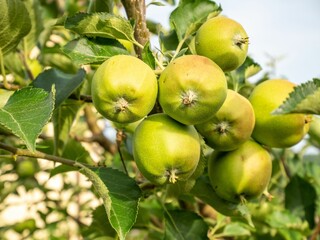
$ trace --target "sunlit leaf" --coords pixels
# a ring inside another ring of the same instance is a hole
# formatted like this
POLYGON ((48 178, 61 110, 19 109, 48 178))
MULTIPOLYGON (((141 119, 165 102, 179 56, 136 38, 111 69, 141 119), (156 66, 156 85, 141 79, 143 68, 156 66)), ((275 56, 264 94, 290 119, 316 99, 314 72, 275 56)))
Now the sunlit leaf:
POLYGON ((135 181, 122 172, 111 168, 94 168, 90 169, 83 166, 79 164, 81 168, 80 172, 87 176, 92 183, 99 196, 103 201, 107 214, 109 220, 111 225, 116 231, 119 237, 119 239, 124 240, 128 232, 129 232, 136 220, 138 209, 138 204, 141 196, 141 192, 140 188, 136 185, 135 181))
POLYGON ((101 63, 106 60, 112 56, 121 54, 128 55, 129 53, 117 40, 97 38, 93 39, 83 38, 79 38, 71 41, 65 45, 61 50, 70 57, 75 64, 80 64, 101 63))
POLYGON ((294 91, 289 94, 289 96, 280 107, 273 112, 275 114, 299 113, 315 114, 320 115, 320 79, 315 79, 299 85, 295 86, 294 91))
POLYGON ((17 91, 12 95, 10 97, 4 107, 0 109, 0 124, 17 136, 23 140, 29 150, 33 151, 35 150, 36 140, 40 134, 43 128, 48 122, 51 118, 54 107, 55 98, 55 91, 53 87, 50 93, 40 88, 27 87, 17 91))
POLYGON ((134 38, 134 31, 133 27, 129 21, 119 16, 114 15, 110 14, 103 12, 105 13, 95 13, 91 14, 85 13, 79 13, 73 16, 67 18, 65 22, 65 28, 69 29, 79 34, 79 35, 83 35, 89 37, 99 37, 115 39, 120 39, 127 40, 136 44, 136 40, 134 38))

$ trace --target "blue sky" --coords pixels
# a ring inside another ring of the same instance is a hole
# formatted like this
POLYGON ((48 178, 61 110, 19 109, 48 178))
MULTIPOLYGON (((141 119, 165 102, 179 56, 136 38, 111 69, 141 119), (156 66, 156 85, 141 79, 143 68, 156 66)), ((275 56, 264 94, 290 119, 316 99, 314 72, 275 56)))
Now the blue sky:
MULTIPOLYGON (((244 0, 240 1, 234 0, 215 1, 223 7, 223 14, 241 23, 246 30, 250 38, 249 53, 266 71, 270 69, 268 64, 271 59, 276 59, 276 68, 273 77, 284 77, 297 84, 305 82, 316 77, 320 78, 320 0, 308 0, 304 1, 298 0, 265 0, 261 1, 253 0, 244 0)), ((168 6, 163 7, 155 6, 149 6, 147 10, 147 17, 161 23, 166 28, 168 28, 168 17, 173 8, 168 6)))

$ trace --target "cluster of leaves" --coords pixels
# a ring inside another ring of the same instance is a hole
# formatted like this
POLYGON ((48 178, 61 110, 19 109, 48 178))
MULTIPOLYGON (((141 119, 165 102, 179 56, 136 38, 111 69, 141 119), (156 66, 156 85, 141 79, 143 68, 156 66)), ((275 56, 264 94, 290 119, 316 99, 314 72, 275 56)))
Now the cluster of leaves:
MULTIPOLYGON (((224 212, 219 212, 216 199, 210 195, 212 189, 205 174, 198 178, 191 192, 183 192, 173 200, 168 201, 166 189, 143 182, 131 156, 131 132, 127 129, 113 129, 118 132, 116 141, 107 137, 97 123, 101 118, 93 109, 90 96, 90 82, 96 66, 112 56, 119 54, 131 54, 137 48, 142 51, 141 58, 155 70, 163 68, 170 60, 184 54, 194 53, 193 40, 195 32, 206 19, 220 14, 222 8, 211 0, 181 0, 170 16, 170 30, 160 29, 156 23, 148 21, 148 28, 159 37, 160 49, 154 50, 151 43, 141 44, 135 37, 136 22, 121 15, 121 4, 110 0, 98 1, 83 1, 83 6, 76 1, 67 1, 62 7, 57 1, 33 0, 0 0, 0 16, 5 16, 0 24, 0 62, 3 79, 0 91, 0 116, 1 180, 10 174, 18 172, 18 161, 26 161, 32 158, 46 159, 63 164, 39 172, 49 172, 51 177, 73 171, 79 172, 92 182, 92 191, 103 203, 92 211, 92 223, 86 227, 78 220, 80 234, 87 239, 112 239, 116 237, 123 239, 198 239, 232 237, 239 239, 301 239, 315 235, 320 213, 319 203, 320 195, 319 134, 309 134, 301 150, 285 149, 272 152, 274 159, 274 166, 270 192, 275 198, 271 201, 265 198, 245 204, 229 204, 224 212), (50 125, 53 129, 52 134, 48 129, 50 125), (96 161, 91 159, 98 154, 96 161), (316 151, 308 153, 310 148, 316 151)), ((0 198, 2 202, 10 194, 18 194, 17 187, 23 184, 27 191, 36 188, 45 194, 46 213, 39 212, 51 238, 55 238, 53 229, 57 224, 50 225, 45 216, 52 212, 58 212, 65 216, 71 215, 47 195, 49 190, 34 177, 17 175, 19 180, 10 181, 6 184, 0 180, 1 193, 0 198), (32 188, 28 186, 28 181, 32 181, 32 188)), ((312 114, 320 114, 318 97, 320 91, 319 78, 298 86, 276 113, 306 112, 312 114)), ((229 87, 248 97, 255 85, 247 80, 262 70, 259 64, 249 57, 241 67, 227 74, 229 87)), ((64 190, 73 190, 73 196, 85 190, 81 187, 65 183, 64 190)), ((39 224, 26 230, 30 236, 39 230, 39 224)), ((13 226, 3 226, 0 231, 5 232, 13 226)), ((84 204, 83 210, 88 210, 84 204)))

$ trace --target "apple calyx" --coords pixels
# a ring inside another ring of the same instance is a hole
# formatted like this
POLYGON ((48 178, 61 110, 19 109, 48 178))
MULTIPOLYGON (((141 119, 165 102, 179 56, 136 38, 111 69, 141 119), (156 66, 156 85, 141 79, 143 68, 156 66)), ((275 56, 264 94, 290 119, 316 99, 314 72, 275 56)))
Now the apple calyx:
POLYGON ((182 102, 184 106, 189 106, 193 105, 196 101, 197 100, 197 96, 194 91, 190 90, 186 91, 182 96, 182 102))
POLYGON ((115 110, 117 113, 121 112, 125 112, 129 106, 128 101, 122 97, 120 98, 119 98, 115 104, 115 110))
POLYGON ((177 174, 178 172, 178 170, 176 169, 170 169, 172 170, 167 170, 166 173, 167 178, 168 176, 168 181, 173 184, 177 182, 178 178, 179 178, 177 174))
POLYGON ((243 46, 249 43, 249 37, 243 37, 239 34, 236 34, 233 39, 234 45, 235 45, 241 49, 242 49, 243 46))
POLYGON ((230 124, 228 122, 224 121, 221 122, 216 125, 215 131, 222 135, 225 134, 227 134, 229 132, 230 124))

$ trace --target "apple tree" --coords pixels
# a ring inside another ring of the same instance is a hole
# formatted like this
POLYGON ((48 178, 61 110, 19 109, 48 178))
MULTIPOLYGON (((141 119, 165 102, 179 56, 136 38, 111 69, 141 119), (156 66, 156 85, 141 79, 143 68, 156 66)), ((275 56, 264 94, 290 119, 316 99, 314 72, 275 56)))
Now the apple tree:
POLYGON ((71 0, 67 1, 31 0, 0 0, 0 147, 0 212, 16 207, 13 199, 23 199, 27 196, 41 196, 26 208, 33 213, 13 222, 1 213, 0 234, 5 239, 81 239, 309 239, 319 239, 320 225, 320 79, 307 79, 298 86, 265 70, 248 54, 250 38, 241 24, 231 16, 225 17, 222 6, 211 0, 150 1, 136 0, 71 0), (175 8, 169 15, 170 28, 165 30, 159 23, 146 18, 149 5, 171 5, 175 8), (49 182, 59 177, 60 187, 53 190, 49 182))

